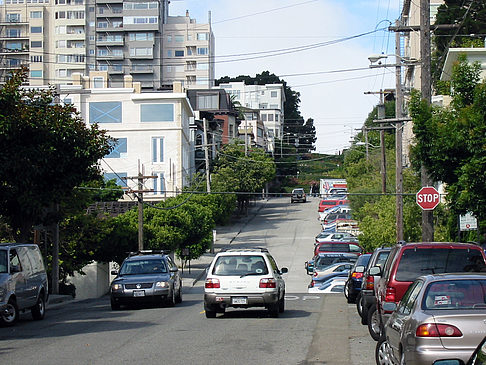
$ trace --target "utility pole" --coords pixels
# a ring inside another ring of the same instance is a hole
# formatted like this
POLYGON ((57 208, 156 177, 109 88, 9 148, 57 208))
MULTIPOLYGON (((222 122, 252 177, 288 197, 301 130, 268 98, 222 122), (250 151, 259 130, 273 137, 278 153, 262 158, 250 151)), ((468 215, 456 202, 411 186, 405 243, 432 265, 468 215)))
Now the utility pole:
POLYGON ((210 182, 209 161, 209 152, 208 150, 209 146, 207 128, 207 119, 203 117, 204 140, 205 160, 206 175, 207 191, 209 194, 211 191, 210 182))
MULTIPOLYGON (((421 92, 423 100, 430 105, 431 101, 431 53, 430 30, 430 0, 420 0, 420 33, 421 67, 421 92)), ((427 242, 433 241, 434 237, 433 215, 433 211, 422 210, 422 241, 427 242)), ((432 182, 425 166, 421 166, 421 183, 422 187, 431 186, 432 182)))
MULTIPOLYGON (((402 152, 403 134, 403 122, 399 122, 395 124, 396 134, 395 138, 396 142, 396 179, 395 183, 396 187, 396 242, 403 241, 404 237, 403 216, 403 162, 402 160, 403 156, 402 152)), ((395 115, 398 120, 402 119, 403 103, 403 96, 401 78, 401 59, 396 58, 396 66, 395 71, 396 75, 395 108, 395 115)), ((395 54, 401 58, 400 37, 400 32, 395 32, 395 54)), ((399 22, 397 19, 396 25, 398 28, 399 22)))
POLYGON ((136 179, 138 182, 137 186, 138 190, 133 190, 129 192, 139 195, 136 195, 138 202, 138 250, 141 251, 144 249, 143 244, 143 192, 150 192, 154 190, 148 189, 143 190, 144 179, 157 178, 157 176, 144 176, 143 172, 141 172, 140 165, 140 161, 139 159, 138 171, 138 175, 134 177, 126 177, 123 179, 136 179))

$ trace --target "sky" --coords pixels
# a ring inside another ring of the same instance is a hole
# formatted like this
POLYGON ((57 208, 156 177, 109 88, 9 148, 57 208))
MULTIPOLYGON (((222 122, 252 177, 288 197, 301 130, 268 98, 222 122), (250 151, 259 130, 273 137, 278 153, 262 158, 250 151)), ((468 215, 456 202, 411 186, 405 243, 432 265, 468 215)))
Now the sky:
POLYGON ((379 100, 379 94, 364 94, 394 87, 394 67, 370 69, 368 57, 373 54, 394 54, 395 34, 386 30, 399 16, 403 0, 170 0, 169 15, 174 16, 185 15, 188 9, 190 17, 196 19, 197 23, 208 23, 210 11, 212 28, 215 38, 215 67, 216 77, 246 75, 253 76, 266 70, 285 80, 291 89, 300 93, 300 111, 304 119, 313 118, 316 129, 316 153, 335 154, 350 146, 350 141, 379 100), (281 52, 264 53, 277 50, 281 52))

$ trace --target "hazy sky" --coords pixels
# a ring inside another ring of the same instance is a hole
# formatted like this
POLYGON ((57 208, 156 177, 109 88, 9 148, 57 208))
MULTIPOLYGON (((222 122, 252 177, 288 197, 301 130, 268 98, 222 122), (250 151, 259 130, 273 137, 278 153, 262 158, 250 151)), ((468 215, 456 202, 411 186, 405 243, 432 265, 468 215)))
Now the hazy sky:
POLYGON ((216 77, 246 75, 252 76, 267 70, 286 80, 290 87, 301 94, 300 111, 304 118, 313 118, 317 133, 316 152, 335 153, 349 146, 351 137, 362 125, 368 114, 378 102, 378 95, 365 95, 365 91, 377 91, 394 86, 394 68, 369 69, 368 56, 375 53, 394 54, 395 35, 385 29, 399 16, 403 0, 171 0, 168 13, 173 16, 182 15, 188 10, 191 18, 195 18, 198 23, 207 23, 209 10, 216 43, 216 77), (308 46, 304 51, 297 47, 308 46), (263 53, 278 50, 282 52, 263 53))

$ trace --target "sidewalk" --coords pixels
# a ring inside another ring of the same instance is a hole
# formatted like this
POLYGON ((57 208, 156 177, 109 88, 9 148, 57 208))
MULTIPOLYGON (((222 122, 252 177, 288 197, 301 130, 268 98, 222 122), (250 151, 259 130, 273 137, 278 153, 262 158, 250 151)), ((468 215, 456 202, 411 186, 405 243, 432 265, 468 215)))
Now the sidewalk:
MULTIPOLYGON (((224 226, 216 226, 216 241, 214 247, 214 253, 205 253, 200 258, 193 260, 185 267, 181 269, 183 281, 183 287, 192 287, 205 276, 207 269, 215 255, 224 247, 228 247, 245 227, 258 213, 266 204, 268 200, 258 200, 251 202, 246 215, 242 216, 233 216, 228 224, 224 226)), ((75 300, 71 295, 60 295, 50 294, 46 308, 54 308, 71 301, 75 300)))

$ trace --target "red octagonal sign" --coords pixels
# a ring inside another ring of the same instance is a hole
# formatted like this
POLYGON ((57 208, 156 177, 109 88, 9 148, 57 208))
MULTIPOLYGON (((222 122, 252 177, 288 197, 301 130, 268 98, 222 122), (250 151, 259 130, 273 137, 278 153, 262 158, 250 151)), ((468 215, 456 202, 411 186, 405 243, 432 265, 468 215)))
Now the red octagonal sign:
POLYGON ((422 187, 416 195, 416 201, 419 206, 424 210, 432 210, 439 204, 440 200, 440 195, 438 191, 433 187, 422 187))

